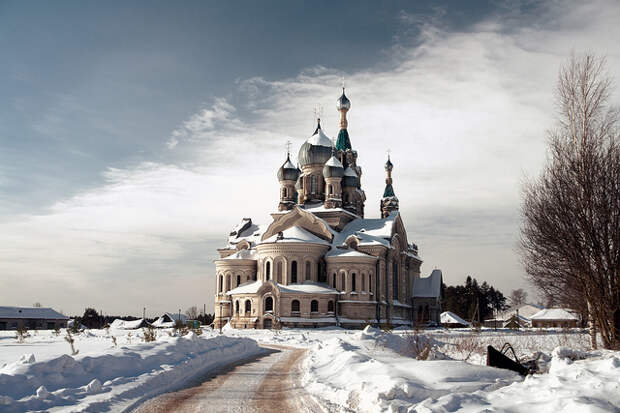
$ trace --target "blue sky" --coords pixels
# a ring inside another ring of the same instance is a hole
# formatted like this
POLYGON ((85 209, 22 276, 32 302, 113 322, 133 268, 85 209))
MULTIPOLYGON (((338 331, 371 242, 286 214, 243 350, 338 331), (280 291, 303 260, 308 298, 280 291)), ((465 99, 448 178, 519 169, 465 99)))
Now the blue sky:
POLYGON ((537 174, 544 159, 545 130, 553 125, 553 88, 558 68, 572 51, 593 51, 607 56, 611 73, 618 73, 619 6, 613 1, 579 2, 313 2, 48 2, 0 1, 0 303, 28 306, 36 301, 76 314, 89 304, 110 313, 140 313, 143 305, 155 312, 196 305, 212 306, 214 258, 229 228, 245 215, 264 222, 277 204, 276 169, 283 160, 284 142, 290 138, 296 150, 313 128, 312 106, 322 104, 327 134, 337 133, 337 114, 333 108, 341 78, 345 75, 353 107, 349 115, 352 144, 361 153, 368 215, 373 217, 384 182, 382 164, 386 148, 393 149, 395 187, 410 236, 421 247, 425 272, 442 267, 447 282, 461 282, 469 273, 505 290, 525 286, 516 251, 520 183, 524 176, 537 174), (100 291, 116 291, 105 297, 100 291))

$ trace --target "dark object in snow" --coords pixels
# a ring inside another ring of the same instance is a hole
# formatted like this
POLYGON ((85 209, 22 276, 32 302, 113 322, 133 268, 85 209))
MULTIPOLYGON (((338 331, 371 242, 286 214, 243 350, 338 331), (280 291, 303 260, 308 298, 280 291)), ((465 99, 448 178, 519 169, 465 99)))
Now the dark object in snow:
POLYGON ((537 371, 537 360, 532 360, 525 362, 525 365, 520 363, 515 353, 513 348, 509 343, 505 343, 499 351, 492 346, 487 346, 487 365, 490 366, 499 368, 512 370, 524 376, 533 373, 537 371), (505 354, 510 350, 514 358, 513 360, 505 354))

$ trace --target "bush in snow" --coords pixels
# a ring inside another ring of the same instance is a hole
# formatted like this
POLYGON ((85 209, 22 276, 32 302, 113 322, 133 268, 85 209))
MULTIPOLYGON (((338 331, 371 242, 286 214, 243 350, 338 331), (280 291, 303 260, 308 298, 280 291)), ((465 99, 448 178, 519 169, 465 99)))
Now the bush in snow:
POLYGON ((27 337, 31 336, 30 335, 27 328, 24 326, 20 327, 19 327, 16 332, 16 338, 19 343, 23 343, 27 337))
POLYGON ((60 327, 55 327, 54 329, 54 333, 52 333, 56 336, 59 336, 61 331, 60 332, 60 327))
POLYGON ((151 326, 147 326, 149 327, 143 328, 143 338, 144 342, 151 342, 156 341, 157 335, 155 329, 151 326))
POLYGON ((77 355, 79 352, 79 350, 76 350, 74 346, 74 342, 75 340, 72 336, 69 330, 68 328, 66 334, 65 339, 70 345, 72 353, 72 355, 77 355))
POLYGON ((115 336, 110 336, 112 340, 114 347, 118 346, 117 345, 117 340, 115 336))

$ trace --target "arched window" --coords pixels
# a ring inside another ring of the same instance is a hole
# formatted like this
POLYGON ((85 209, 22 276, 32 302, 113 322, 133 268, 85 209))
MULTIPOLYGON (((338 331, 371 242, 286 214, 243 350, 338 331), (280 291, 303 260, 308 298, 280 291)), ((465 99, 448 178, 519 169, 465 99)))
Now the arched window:
POLYGON ((223 277, 224 276, 220 275, 219 280, 219 293, 222 293, 223 291, 223 286, 224 282, 223 277))
POLYGON ((369 285, 369 290, 368 288, 369 293, 372 293, 373 289, 372 280, 372 274, 369 274, 369 281, 368 279, 369 285))
POLYGON ((333 313, 334 311, 334 301, 330 301, 332 300, 328 301, 328 313, 333 313))
POLYGON ((316 175, 312 175, 311 178, 311 193, 313 194, 317 194, 318 192, 318 184, 317 177, 316 175))
POLYGON ((324 266, 322 260, 319 260, 318 264, 317 262, 317 274, 318 282, 325 283, 327 282, 327 275, 324 269, 324 266))
POLYGON ((271 297, 266 297, 265 302, 265 312, 272 312, 273 310, 273 298, 271 297))
POLYGON ((235 313, 238 314, 239 314, 239 303, 238 299, 235 303, 235 313))
POLYGON ((236 284, 237 288, 241 283, 241 275, 237 275, 236 284))
POLYGON ((335 290, 336 286, 336 273, 333 273, 332 284, 332 288, 334 288, 335 290))
POLYGON ((249 274, 246 278, 246 282, 249 282, 250 281, 250 277, 249 274))
POLYGON ((399 295, 399 291, 398 268, 398 262, 395 260, 392 267, 393 269, 392 279, 393 297, 394 300, 398 300, 399 295))
POLYGON ((418 308, 418 312, 417 317, 418 321, 422 321, 423 313, 423 308, 421 304, 418 308))
POLYGON ((295 313, 299 313, 300 311, 300 302, 297 300, 293 300, 291 303, 291 312, 295 313))
POLYGON ((356 274, 354 273, 352 273, 351 281, 352 285, 352 288, 351 286, 352 291, 356 291, 356 274))
POLYGON ((365 274, 362 274, 361 277, 361 291, 364 292, 366 291, 365 282, 365 274))
POLYGON ((328 187, 328 195, 332 195, 333 193, 333 189, 332 184, 329 184, 328 187))
POLYGON ((305 279, 307 280, 311 280, 311 265, 310 261, 306 261, 305 270, 305 279))
POLYGON ((311 303, 311 312, 315 313, 318 312, 318 301, 316 300, 312 300, 311 303))
POLYGON ((249 299, 245 301, 245 309, 246 315, 249 315, 251 312, 251 299, 250 301, 249 299))
POLYGON ((270 280, 271 276, 271 264, 268 260, 265 265, 265 278, 267 281, 270 280))
POLYGON ((291 283, 297 283, 297 261, 292 261, 291 268, 291 283))
POLYGON ((345 274, 343 273, 341 273, 341 290, 342 292, 346 291, 345 274))
POLYGON ((226 291, 232 290, 231 289, 231 281, 232 275, 229 275, 226 277, 227 281, 227 287, 226 291))
POLYGON ((278 283, 282 283, 282 261, 278 261, 276 268, 277 280, 278 283))

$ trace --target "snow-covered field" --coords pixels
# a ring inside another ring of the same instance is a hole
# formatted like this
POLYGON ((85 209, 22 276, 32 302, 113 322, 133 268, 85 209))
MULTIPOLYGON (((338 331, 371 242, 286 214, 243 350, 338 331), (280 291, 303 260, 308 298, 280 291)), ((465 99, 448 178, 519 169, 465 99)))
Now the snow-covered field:
POLYGON ((584 332, 555 330, 539 331, 496 331, 485 329, 478 333, 469 329, 412 331, 396 330, 390 333, 371 328, 360 331, 336 329, 235 330, 226 328, 223 335, 208 329, 200 336, 171 337, 166 330, 158 330, 157 341, 149 343, 142 342, 142 330, 90 330, 75 337, 76 356, 71 356, 71 348, 62 335, 41 331, 20 343, 15 340, 13 332, 0 332, 0 411, 122 411, 155 394, 181 387, 193 379, 226 364, 258 354, 261 350, 256 343, 273 344, 308 348, 302 381, 308 391, 332 411, 474 412, 483 411, 536 412, 620 412, 620 352, 588 351, 588 337, 584 332), (520 358, 527 358, 539 350, 547 372, 523 378, 513 372, 485 366, 486 344, 500 347, 505 342, 510 342, 520 358))

